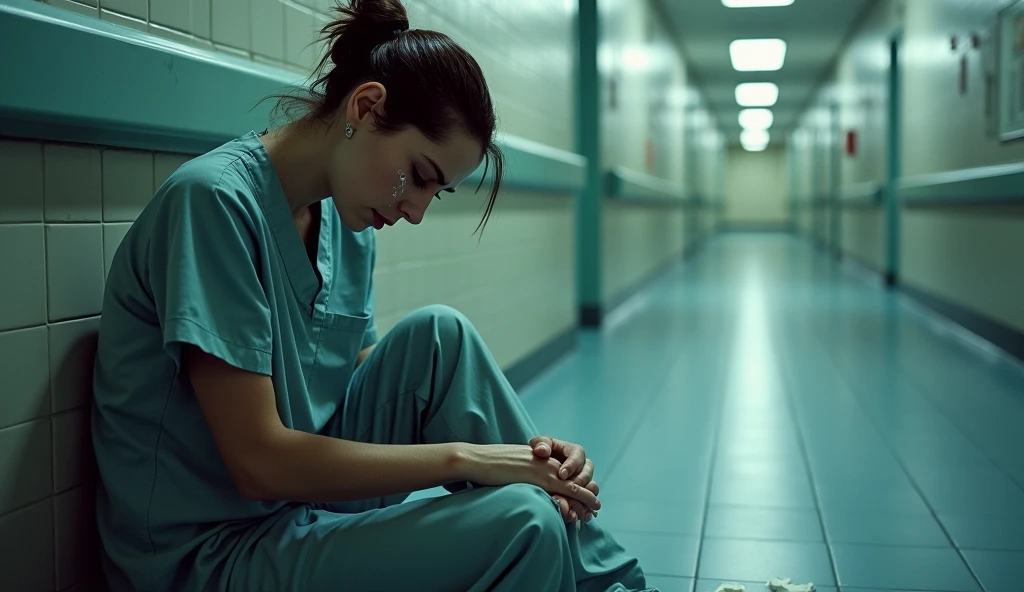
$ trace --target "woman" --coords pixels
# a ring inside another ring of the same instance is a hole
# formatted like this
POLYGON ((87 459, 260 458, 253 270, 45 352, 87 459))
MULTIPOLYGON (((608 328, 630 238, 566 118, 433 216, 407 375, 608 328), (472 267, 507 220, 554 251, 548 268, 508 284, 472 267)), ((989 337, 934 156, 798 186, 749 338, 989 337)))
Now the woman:
POLYGON ((374 231, 403 220, 418 225, 433 197, 452 190, 487 158, 497 177, 482 223, 491 211, 502 173, 501 155, 493 143, 495 116, 483 76, 474 59, 443 34, 409 29, 399 0, 356 0, 324 29, 330 50, 321 63, 303 117, 265 135, 247 134, 185 164, 165 182, 120 245, 109 272, 96 362, 93 437, 100 473, 98 517, 109 584, 113 590, 484 590, 543 591, 639 589, 646 585, 638 563, 591 519, 600 507, 591 463, 580 446, 540 436, 472 325, 455 311, 435 305, 403 318, 379 343, 373 316, 374 231), (455 494, 402 504, 409 492, 441 485, 455 494))

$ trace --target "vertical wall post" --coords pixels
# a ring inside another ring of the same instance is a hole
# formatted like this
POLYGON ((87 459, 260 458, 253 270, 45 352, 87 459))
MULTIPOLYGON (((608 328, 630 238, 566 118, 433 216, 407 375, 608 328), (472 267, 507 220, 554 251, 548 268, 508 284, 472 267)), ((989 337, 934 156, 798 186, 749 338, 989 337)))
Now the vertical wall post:
POLYGON ((575 96, 575 150, 587 159, 584 187, 576 199, 577 243, 576 247, 577 290, 581 325, 587 327, 600 326, 602 314, 602 200, 603 196, 602 181, 600 112, 600 84, 598 62, 599 24, 597 0, 579 0, 576 23, 575 96))
POLYGON ((831 207, 831 230, 832 254, 836 259, 842 259, 842 244, 841 235, 843 208, 843 203, 841 199, 842 177, 842 158, 840 114, 839 104, 834 102, 831 106, 831 135, 832 144, 830 150, 830 155, 832 159, 832 172, 830 176, 831 183, 829 189, 829 203, 831 207))
POLYGON ((895 286, 899 281, 901 253, 901 206, 897 185, 898 180, 901 175, 901 116, 901 90, 899 49, 902 39, 902 33, 898 31, 892 37, 890 45, 889 95, 887 136, 888 152, 884 201, 885 205, 887 228, 887 261, 885 277, 887 286, 895 286))

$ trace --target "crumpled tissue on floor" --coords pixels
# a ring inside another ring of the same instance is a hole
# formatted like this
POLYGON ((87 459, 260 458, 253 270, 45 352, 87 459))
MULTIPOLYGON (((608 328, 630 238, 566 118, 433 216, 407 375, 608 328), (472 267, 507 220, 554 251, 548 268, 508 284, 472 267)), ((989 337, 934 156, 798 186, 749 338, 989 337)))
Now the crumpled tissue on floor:
POLYGON ((813 583, 799 584, 793 584, 790 578, 776 578, 766 583, 772 592, 814 592, 815 588, 813 583))
POLYGON ((740 584, 721 584, 715 592, 745 592, 745 586, 740 584))

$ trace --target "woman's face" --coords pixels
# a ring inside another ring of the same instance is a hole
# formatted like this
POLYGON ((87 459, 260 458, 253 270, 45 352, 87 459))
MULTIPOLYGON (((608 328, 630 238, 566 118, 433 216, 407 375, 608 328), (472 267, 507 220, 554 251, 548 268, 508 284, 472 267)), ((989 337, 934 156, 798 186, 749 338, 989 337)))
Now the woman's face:
POLYGON ((372 226, 378 230, 404 219, 413 224, 420 224, 432 200, 453 190, 478 167, 482 160, 483 146, 462 130, 453 131, 442 144, 435 143, 413 127, 388 135, 374 131, 371 118, 363 118, 351 139, 343 138, 344 121, 340 122, 342 137, 334 158, 329 183, 339 215, 347 227, 356 232, 372 226))

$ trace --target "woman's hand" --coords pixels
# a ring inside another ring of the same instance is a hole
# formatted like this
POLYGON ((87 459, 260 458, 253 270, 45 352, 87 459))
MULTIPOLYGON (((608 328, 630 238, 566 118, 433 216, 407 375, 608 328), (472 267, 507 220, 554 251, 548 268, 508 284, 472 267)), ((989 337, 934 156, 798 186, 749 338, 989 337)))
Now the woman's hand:
MULTIPOLYGON (((562 467, 559 472, 560 478, 570 479, 578 485, 591 491, 595 496, 599 495, 600 488, 593 479, 594 473, 594 467, 593 462, 586 458, 585 450, 579 445, 543 436, 538 436, 529 441, 536 457, 544 459, 553 458, 561 462, 562 467)), ((585 507, 577 501, 556 494, 552 496, 559 505, 564 521, 568 523, 580 519, 586 522, 597 516, 597 512, 585 507)))
POLYGON ((459 472, 465 476, 465 480, 487 486, 499 486, 517 483, 527 483, 540 487, 553 496, 560 496, 565 500, 578 503, 582 511, 589 512, 599 510, 600 504, 595 491, 587 486, 578 484, 575 479, 562 479, 558 474, 565 464, 554 458, 539 458, 530 445, 470 445, 463 447, 460 461, 463 465, 459 472))

